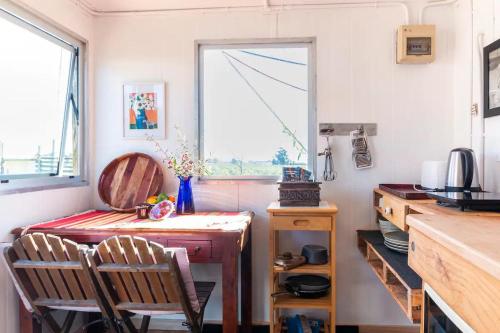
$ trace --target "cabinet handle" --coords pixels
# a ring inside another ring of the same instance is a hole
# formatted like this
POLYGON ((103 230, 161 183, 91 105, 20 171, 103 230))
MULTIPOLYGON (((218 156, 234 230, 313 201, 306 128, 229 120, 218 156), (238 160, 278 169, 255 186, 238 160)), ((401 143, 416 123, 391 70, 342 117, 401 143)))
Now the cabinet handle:
POLYGON ((294 226, 304 226, 309 225, 310 221, 308 220, 294 220, 293 222, 294 226))
POLYGON ((194 249, 194 255, 196 255, 201 251, 201 247, 200 246, 196 246, 194 249))
POLYGON ((411 243, 411 249, 413 253, 415 250, 415 246, 416 248, 415 243, 413 240, 411 243))
POLYGON ((392 215, 392 208, 390 207, 385 207, 384 210, 385 214, 390 215, 392 215))

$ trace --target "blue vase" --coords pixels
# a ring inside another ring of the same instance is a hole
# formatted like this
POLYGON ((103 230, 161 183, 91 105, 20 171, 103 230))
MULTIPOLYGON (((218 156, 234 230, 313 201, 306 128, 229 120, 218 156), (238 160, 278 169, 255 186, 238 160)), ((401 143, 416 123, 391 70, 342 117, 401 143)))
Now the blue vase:
POLYGON ((177 201, 176 213, 179 215, 186 214, 194 214, 195 212, 191 183, 191 176, 187 177, 178 176, 180 181, 178 194, 177 201))

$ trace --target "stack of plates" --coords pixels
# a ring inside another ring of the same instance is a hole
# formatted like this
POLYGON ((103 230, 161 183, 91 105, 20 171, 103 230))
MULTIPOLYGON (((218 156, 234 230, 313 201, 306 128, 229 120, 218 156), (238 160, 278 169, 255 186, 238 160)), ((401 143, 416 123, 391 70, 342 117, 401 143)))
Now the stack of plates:
POLYGON ((409 239, 409 238, 408 234, 402 231, 391 231, 393 232, 388 232, 384 234, 383 233, 384 241, 384 245, 390 249, 401 253, 408 253, 409 239))
POLYGON ((380 218, 378 219, 379 225, 379 227, 382 233, 382 234, 386 234, 386 233, 395 231, 399 231, 400 229, 389 221, 385 219, 380 218))

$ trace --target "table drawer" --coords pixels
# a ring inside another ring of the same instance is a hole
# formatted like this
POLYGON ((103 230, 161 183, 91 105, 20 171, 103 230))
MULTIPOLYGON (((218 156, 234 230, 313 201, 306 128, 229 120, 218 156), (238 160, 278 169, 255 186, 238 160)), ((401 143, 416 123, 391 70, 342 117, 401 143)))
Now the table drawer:
POLYGON ((328 231, 332 229, 332 218, 329 216, 316 216, 299 215, 295 216, 273 216, 271 219, 272 226, 274 230, 300 230, 323 231, 328 231))
POLYGON ((212 255, 212 241, 192 240, 188 240, 176 239, 174 240, 168 240, 167 243, 168 247, 179 247, 186 248, 189 257, 210 258, 212 255))
POLYGON ((381 215, 388 220, 398 227, 402 230, 407 230, 406 223, 406 216, 408 213, 408 206, 406 203, 399 200, 393 197, 387 195, 383 195, 383 203, 382 207, 379 207, 381 215))

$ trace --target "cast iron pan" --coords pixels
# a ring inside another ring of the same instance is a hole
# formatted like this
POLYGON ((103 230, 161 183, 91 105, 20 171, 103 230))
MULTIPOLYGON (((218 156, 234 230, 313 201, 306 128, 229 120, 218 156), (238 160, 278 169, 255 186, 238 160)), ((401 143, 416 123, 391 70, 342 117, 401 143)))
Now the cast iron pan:
POLYGON ((273 297, 286 294, 291 294, 298 297, 307 298, 316 298, 321 297, 326 295, 330 287, 330 281, 326 278, 321 276, 315 275, 294 275, 296 276, 291 276, 286 279, 283 285, 286 291, 282 291, 278 292, 272 294, 273 297))

